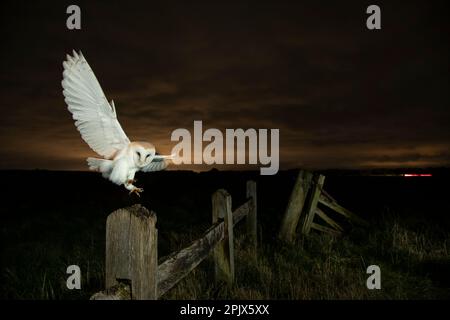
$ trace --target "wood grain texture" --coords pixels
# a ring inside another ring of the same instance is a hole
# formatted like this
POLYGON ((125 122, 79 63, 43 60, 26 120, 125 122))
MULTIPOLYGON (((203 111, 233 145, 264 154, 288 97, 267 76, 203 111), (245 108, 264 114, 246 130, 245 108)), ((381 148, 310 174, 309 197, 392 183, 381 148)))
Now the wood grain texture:
POLYGON ((296 231, 303 209, 308 192, 309 191, 312 177, 312 173, 305 170, 300 170, 298 175, 293 189, 290 196, 287 207, 284 214, 278 235, 278 238, 283 241, 290 243, 294 240, 296 231))
POLYGON ((255 181, 247 181, 246 190, 246 195, 250 202, 250 206, 247 217, 246 221, 247 227, 247 231, 249 238, 250 245, 252 246, 252 250, 254 254, 254 257, 256 257, 257 249, 257 187, 255 181))
MULTIPOLYGON (((188 246, 166 257, 162 263, 158 267, 158 297, 160 297, 174 286, 187 275, 205 259, 219 242, 224 239, 224 229, 225 225, 224 221, 218 220, 211 228, 207 230, 203 236, 193 242, 188 246)), ((243 220, 248 214, 251 209, 252 203, 252 198, 234 211, 232 215, 233 219, 233 226, 243 220)))
POLYGON ((234 280, 234 245, 233 222, 233 218, 231 208, 231 196, 225 190, 221 189, 212 194, 212 209, 213 223, 217 223, 220 219, 224 219, 224 237, 222 242, 217 245, 214 249, 215 281, 218 282, 224 281, 229 285, 233 284, 234 280))
POLYGON ((189 246, 169 255, 158 265, 156 215, 140 205, 116 210, 107 217, 106 244, 106 290, 93 295, 91 299, 95 300, 148 299, 157 299, 163 295, 195 268, 212 252, 214 256, 215 274, 216 281, 224 281, 229 284, 233 284, 235 276, 234 253, 234 226, 247 216, 247 229, 251 235, 251 244, 255 243, 255 257, 256 249, 257 212, 256 207, 256 183, 250 180, 247 184, 247 201, 232 212, 232 198, 223 188, 214 193, 212 199, 212 211, 213 225, 198 239, 192 242, 189 246))
POLYGON ((341 226, 336 222, 326 215, 324 211, 323 211, 318 207, 316 207, 316 214, 323 220, 336 230, 342 232, 343 230, 341 226))
POLYGON ((306 207, 305 209, 306 211, 305 221, 302 228, 302 232, 304 235, 308 235, 310 231, 311 225, 313 223, 314 217, 321 192, 321 190, 325 180, 325 176, 320 174, 316 174, 313 179, 312 188, 312 192, 306 207))
POLYGON ((246 217, 251 209, 252 204, 252 200, 250 199, 238 208, 233 212, 233 223, 234 227, 236 225, 242 220, 246 217))
POLYGON ((157 299, 157 242, 156 215, 140 205, 135 205, 131 207, 117 210, 109 215, 107 219, 106 242, 106 289, 119 285, 120 280, 131 280, 131 295, 132 299, 140 300, 157 299))
POLYGON ((349 219, 350 219, 359 224, 365 226, 369 225, 368 224, 365 220, 361 218, 349 210, 343 207, 339 204, 337 202, 333 197, 323 190, 322 191, 319 200, 320 203, 326 206, 349 219))
POLYGON ((158 267, 158 297, 160 297, 169 290, 187 275, 205 259, 219 242, 223 240, 224 236, 224 221, 215 224, 200 238, 194 241, 191 245, 168 256, 158 267))

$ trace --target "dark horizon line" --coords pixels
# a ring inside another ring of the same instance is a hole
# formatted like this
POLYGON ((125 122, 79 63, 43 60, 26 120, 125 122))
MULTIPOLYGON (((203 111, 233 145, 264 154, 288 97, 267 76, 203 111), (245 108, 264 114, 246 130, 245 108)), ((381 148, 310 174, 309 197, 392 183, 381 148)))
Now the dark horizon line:
MULTIPOLYGON (((391 171, 389 172, 398 171, 408 171, 421 170, 419 171, 428 170, 450 170, 450 166, 429 166, 427 167, 406 167, 384 168, 382 167, 366 168, 301 168, 299 167, 287 169, 281 169, 277 172, 284 172, 302 170, 315 171, 319 172, 324 171, 343 171, 352 172, 359 171, 357 172, 372 171, 391 171)), ((0 172, 10 172, 14 171, 27 172, 35 172, 39 171, 54 172, 87 173, 91 173, 95 174, 100 172, 88 170, 70 169, 49 169, 35 168, 33 169, 0 169, 0 172)), ((200 170, 198 171, 186 169, 174 170, 161 170, 167 172, 183 172, 202 173, 206 173, 214 171, 221 172, 259 172, 259 169, 249 170, 223 170, 216 168, 212 168, 208 170, 200 170)))

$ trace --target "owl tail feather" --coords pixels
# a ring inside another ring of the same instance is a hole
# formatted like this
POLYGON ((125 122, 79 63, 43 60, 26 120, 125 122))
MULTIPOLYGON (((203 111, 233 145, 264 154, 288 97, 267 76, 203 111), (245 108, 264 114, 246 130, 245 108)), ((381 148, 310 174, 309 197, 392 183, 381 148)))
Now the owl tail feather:
POLYGON ((108 160, 90 157, 86 159, 90 170, 94 171, 98 171, 102 173, 103 177, 108 178, 113 168, 113 162, 112 160, 108 160))

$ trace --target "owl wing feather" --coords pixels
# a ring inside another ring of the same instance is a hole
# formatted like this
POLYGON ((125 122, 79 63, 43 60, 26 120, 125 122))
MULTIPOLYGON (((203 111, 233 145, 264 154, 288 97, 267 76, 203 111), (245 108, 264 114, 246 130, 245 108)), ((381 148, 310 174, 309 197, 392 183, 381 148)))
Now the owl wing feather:
POLYGON ((67 55, 67 60, 63 62, 64 69, 62 82, 63 94, 69 110, 72 114, 75 124, 83 139, 96 153, 108 159, 112 158, 118 151, 122 149, 131 142, 123 130, 117 118, 114 102, 109 103, 94 73, 86 60, 80 50, 79 55, 73 50, 73 56, 67 55))
POLYGON ((148 165, 141 169, 141 171, 145 172, 156 171, 160 171, 166 169, 169 163, 169 160, 172 159, 172 156, 162 156, 157 154, 153 159, 148 165))

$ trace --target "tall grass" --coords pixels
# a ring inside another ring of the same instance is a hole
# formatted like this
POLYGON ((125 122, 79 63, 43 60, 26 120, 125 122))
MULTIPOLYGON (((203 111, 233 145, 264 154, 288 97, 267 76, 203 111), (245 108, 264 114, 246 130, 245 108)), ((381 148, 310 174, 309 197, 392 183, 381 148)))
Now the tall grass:
MULTIPOLYGON (((410 223, 391 216, 385 217, 372 223, 371 229, 353 229, 343 237, 335 238, 324 234, 314 233, 307 237, 298 237, 293 244, 287 245, 267 236, 258 245, 257 259, 253 259, 243 230, 237 229, 235 248, 236 283, 231 288, 222 283, 214 283, 213 263, 210 257, 166 294, 162 299, 423 299, 450 298, 450 255, 449 251, 450 235, 447 231, 417 221, 410 223), (370 290, 366 288, 367 267, 374 264, 381 267, 381 290, 370 290)), ((31 243, 24 240, 8 247, 2 254, 4 258, 9 259, 9 266, 2 268, 3 282, 0 292, 1 298, 14 299, 87 299, 94 293, 104 288, 104 241, 97 239, 103 239, 104 230, 91 230, 86 226, 78 235, 76 246, 60 243, 31 243), (82 290, 68 290, 66 285, 68 275, 64 272, 69 264, 78 264, 82 271, 82 290)), ((196 238, 194 234, 179 232, 167 233, 165 246, 171 249, 180 248, 196 238)))
POLYGON ((411 230, 402 222, 393 217, 385 218, 373 228, 369 230, 355 229, 347 236, 336 238, 322 234, 311 234, 308 238, 299 237, 294 244, 288 245, 275 242, 261 243, 257 260, 253 260, 243 237, 238 238, 236 245, 236 283, 231 289, 222 284, 211 284, 212 261, 207 261, 201 268, 197 269, 166 295, 164 299, 345 299, 429 299, 450 298, 449 277, 445 271, 450 272, 450 257, 448 249, 450 234, 446 233, 436 234, 431 228, 418 231, 411 230), (371 264, 380 265, 382 290, 370 290, 366 288, 367 268, 371 264))

